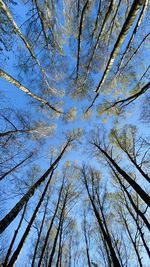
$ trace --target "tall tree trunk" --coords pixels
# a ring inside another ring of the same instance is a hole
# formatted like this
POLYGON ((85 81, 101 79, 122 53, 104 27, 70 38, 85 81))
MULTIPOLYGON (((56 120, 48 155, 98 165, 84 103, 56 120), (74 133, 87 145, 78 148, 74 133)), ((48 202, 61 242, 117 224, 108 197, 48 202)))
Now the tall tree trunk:
POLYGON ((8 267, 12 267, 15 263, 25 243, 26 238, 27 238, 33 223, 35 219, 41 205, 47 192, 47 190, 50 184, 54 171, 53 169, 50 175, 50 178, 49 178, 47 183, 42 194, 38 203, 31 218, 25 231, 19 243, 10 260, 8 265, 6 266, 8 267))
POLYGON ((87 7, 88 9, 89 0, 87 0, 84 5, 82 10, 81 15, 79 26, 78 41, 77 57, 77 62, 76 66, 77 70, 76 79, 78 79, 79 66, 80 62, 80 52, 81 40, 82 30, 83 26, 84 16, 86 12, 87 7))
POLYGON ((42 17, 42 13, 41 12, 38 4, 38 0, 34 0, 36 8, 40 21, 42 29, 42 30, 44 37, 46 45, 50 52, 50 45, 48 39, 48 37, 46 31, 44 22, 42 17))
POLYGON ((144 43, 146 39, 150 36, 150 33, 146 34, 138 46, 133 52, 132 54, 128 59, 122 68, 120 72, 121 74, 123 71, 127 66, 134 56, 138 51, 144 43))
POLYGON ((60 114, 64 113, 63 112, 58 110, 53 106, 46 100, 42 98, 41 97, 36 95, 30 91, 27 87, 23 86, 20 82, 4 71, 5 70, 0 69, 0 77, 1 77, 17 87, 19 89, 29 96, 43 104, 47 106, 54 111, 60 114))
POLYGON ((94 28, 92 34, 92 39, 93 39, 97 30, 99 20, 101 11, 101 4, 102 6, 101 0, 99 0, 99 4, 97 12, 96 19, 94 24, 94 28))
POLYGON ((113 246, 110 235, 107 233, 104 227, 98 211, 95 205, 94 200, 93 200, 89 191, 89 190, 88 186, 85 172, 83 170, 83 173, 85 185, 89 198, 90 201, 96 218, 103 235, 104 238, 108 246, 110 253, 111 257, 114 267, 121 267, 120 263, 117 257, 114 249, 113 246))
POLYGON ((150 224, 147 219, 144 215, 144 213, 140 211, 134 202, 132 198, 130 193, 128 191, 124 185, 121 181, 121 180, 113 168, 110 169, 112 169, 114 174, 115 174, 115 176, 119 182, 119 183, 128 197, 129 200, 132 206, 136 213, 140 216, 147 227, 150 232, 150 224))
POLYGON ((73 139, 69 138, 66 144, 59 155, 56 159, 51 165, 49 169, 43 174, 33 186, 31 186, 27 193, 21 198, 21 199, 11 210, 0 222, 0 233, 2 233, 16 217, 20 211, 23 207, 29 200, 34 194, 35 192, 39 187, 46 179, 51 172, 52 172, 55 167, 59 162, 65 152, 67 148, 70 144, 73 141, 71 140, 73 139))
POLYGON ((120 168, 120 167, 109 155, 106 151, 101 148, 98 144, 94 143, 94 144, 102 153, 106 158, 115 168, 121 175, 132 187, 146 204, 150 207, 150 198, 148 194, 131 178, 124 170, 120 168))

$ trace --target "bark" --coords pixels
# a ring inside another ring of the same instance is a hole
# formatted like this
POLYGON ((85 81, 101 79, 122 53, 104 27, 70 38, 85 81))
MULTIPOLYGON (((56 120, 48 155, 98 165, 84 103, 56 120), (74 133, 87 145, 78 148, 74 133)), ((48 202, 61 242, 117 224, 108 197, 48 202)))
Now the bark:
POLYGON ((110 253, 106 240, 105 241, 103 234, 102 236, 102 232, 100 232, 104 247, 105 251, 101 253, 103 253, 103 262, 104 260, 106 267, 107 265, 107 260, 108 262, 108 267, 112 267, 112 263, 110 253), (106 256, 105 254, 106 251, 106 256))
POLYGON ((115 60, 122 45, 133 23, 141 7, 145 1, 143 0, 134 0, 132 6, 128 15, 121 30, 116 42, 113 49, 111 53, 108 61, 101 79, 96 89, 96 95, 93 100, 91 104, 87 109, 86 112, 94 105, 94 103, 98 97, 100 92, 100 90, 106 79, 115 60))
POLYGON ((13 168, 8 171, 0 177, 0 181, 4 179, 5 177, 13 172, 19 167, 26 161, 30 158, 31 158, 33 154, 31 153, 29 156, 24 159, 19 163, 13 167, 13 168))
POLYGON ((125 171, 121 168, 120 167, 108 154, 106 151, 101 148, 98 144, 94 143, 93 145, 95 145, 102 153, 109 161, 121 175, 131 186, 141 198, 150 208, 150 198, 148 194, 131 178, 125 171))
POLYGON ((42 203, 47 192, 47 190, 50 184, 54 171, 55 170, 53 170, 50 175, 50 178, 49 178, 47 183, 42 194, 38 203, 31 218, 25 231, 19 243, 10 260, 8 265, 6 266, 8 267, 12 267, 15 263, 16 262, 19 255, 23 247, 28 236, 33 223, 36 217, 40 207, 42 203))
POLYGON ((13 18, 8 8, 2 0, 0 0, 0 6, 1 8, 5 13, 8 19, 11 23, 15 31, 18 35, 25 45, 25 46, 29 52, 31 56, 39 67, 44 78, 44 80, 46 84, 53 94, 57 94, 56 93, 57 90, 53 88, 50 86, 48 81, 47 80, 48 75, 46 73, 42 67, 40 62, 37 58, 32 50, 31 46, 29 44, 21 32, 19 28, 13 19, 13 18))
POLYGON ((17 87, 19 89, 29 96, 43 104, 47 106, 54 111, 60 114, 64 113, 63 112, 58 110, 53 106, 46 100, 41 97, 36 95, 30 91, 27 87, 23 86, 20 82, 7 73, 1 69, 0 70, 0 77, 1 77, 17 87))
POLYGON ((27 203, 34 194, 35 192, 39 187, 46 179, 51 172, 52 172, 55 167, 59 162, 66 150, 70 143, 71 143, 72 139, 68 139, 67 143, 66 144, 59 155, 56 159, 51 165, 49 169, 40 177, 36 183, 32 186, 30 188, 28 191, 21 199, 12 209, 0 222, 0 233, 2 233, 16 217, 25 204, 27 203))
POLYGON ((105 239, 110 251, 112 261, 114 265, 114 267, 119 266, 117 267, 121 267, 121 266, 114 250, 113 247, 110 237, 111 236, 108 236, 105 230, 100 217, 98 212, 92 200, 93 199, 90 199, 92 204, 95 215, 97 219, 99 225, 103 234, 104 238, 105 239))

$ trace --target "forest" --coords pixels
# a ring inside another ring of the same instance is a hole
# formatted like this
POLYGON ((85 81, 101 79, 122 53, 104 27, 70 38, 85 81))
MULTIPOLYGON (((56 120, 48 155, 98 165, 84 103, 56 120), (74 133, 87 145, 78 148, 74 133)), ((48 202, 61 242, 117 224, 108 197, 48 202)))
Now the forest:
POLYGON ((150 0, 0 0, 0 267, 150 267, 150 138, 149 134, 150 124, 150 19, 150 0))

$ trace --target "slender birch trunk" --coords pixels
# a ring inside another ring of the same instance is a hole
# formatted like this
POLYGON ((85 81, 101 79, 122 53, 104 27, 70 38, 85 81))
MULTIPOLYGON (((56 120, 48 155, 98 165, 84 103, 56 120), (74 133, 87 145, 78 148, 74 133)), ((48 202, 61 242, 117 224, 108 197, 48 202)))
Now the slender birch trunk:
POLYGON ((32 185, 26 194, 25 194, 11 210, 0 222, 0 233, 2 233, 16 217, 25 204, 27 203, 34 194, 35 192, 39 187, 46 179, 51 172, 52 172, 55 167, 59 162, 66 150, 70 143, 71 143, 72 139, 70 137, 67 142, 66 144, 59 155, 56 159, 51 165, 49 169, 39 178, 37 182, 35 182, 33 186, 32 185))
POLYGON ((63 112, 58 110, 54 107, 46 100, 41 97, 36 95, 30 91, 27 87, 23 86, 20 82, 4 71, 5 70, 0 69, 0 77, 1 77, 17 87, 19 89, 29 96, 43 104, 47 106, 54 111, 60 114, 64 113, 63 112))

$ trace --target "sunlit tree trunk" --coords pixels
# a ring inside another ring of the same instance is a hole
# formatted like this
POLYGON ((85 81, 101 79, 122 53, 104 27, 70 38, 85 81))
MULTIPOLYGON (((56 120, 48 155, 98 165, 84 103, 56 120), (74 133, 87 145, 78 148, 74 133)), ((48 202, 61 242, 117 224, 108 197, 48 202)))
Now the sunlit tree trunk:
POLYGON ((36 95, 30 91, 27 87, 23 86, 20 82, 4 71, 5 70, 0 69, 0 77, 1 77, 17 87, 19 89, 29 96, 43 104, 47 106, 54 111, 60 114, 62 114, 62 112, 58 110, 53 106, 46 100, 36 95))

